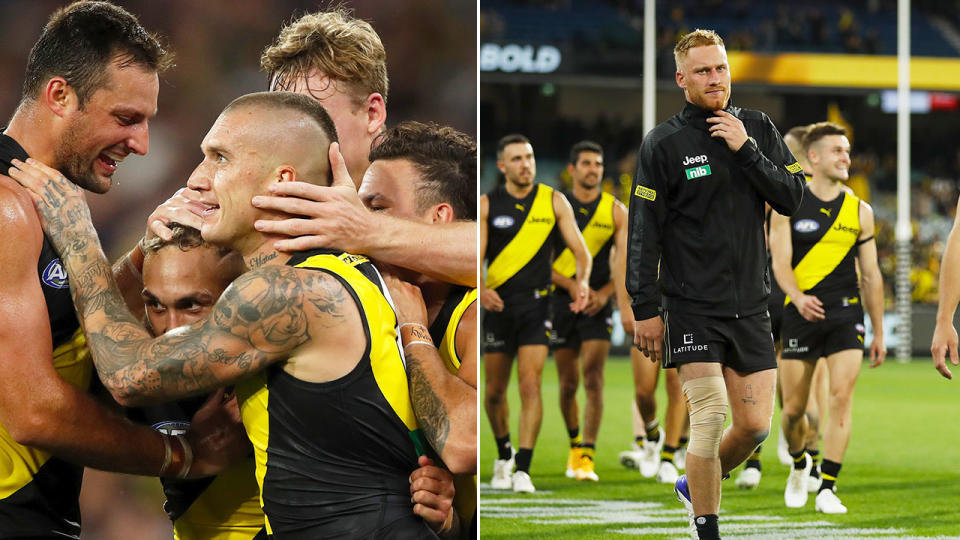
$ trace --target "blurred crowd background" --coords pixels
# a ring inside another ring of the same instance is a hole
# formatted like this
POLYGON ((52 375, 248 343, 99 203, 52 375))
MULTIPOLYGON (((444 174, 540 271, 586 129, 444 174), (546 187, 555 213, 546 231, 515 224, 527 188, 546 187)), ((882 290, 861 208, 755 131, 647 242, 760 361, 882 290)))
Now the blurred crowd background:
MULTIPOLYGON (((538 181, 567 186, 569 178, 563 170, 570 147, 582 138, 601 143, 606 151, 605 189, 627 198, 643 133, 641 103, 643 0, 482 0, 480 15, 481 54, 480 99, 482 193, 496 182, 495 141, 505 133, 520 132, 530 136, 538 159, 538 181), (531 54, 535 62, 524 64, 522 54, 531 54)), ((850 187, 874 206, 878 222, 878 245, 889 310, 892 306, 895 264, 893 237, 896 214, 896 123, 894 87, 870 88, 855 83, 831 86, 768 82, 739 77, 732 56, 767 59, 779 57, 789 72, 790 58, 811 58, 809 65, 837 58, 858 60, 897 55, 896 0, 825 1, 661 0, 656 1, 657 124, 683 108, 683 95, 674 80, 673 46, 680 36, 698 27, 718 30, 731 54, 734 105, 766 111, 783 134, 793 126, 831 119, 849 127, 853 148, 850 187)), ((933 85, 938 91, 919 94, 916 113, 912 117, 912 142, 913 300, 918 303, 936 303, 941 252, 953 221, 960 190, 960 143, 955 126, 960 125, 960 87, 950 82, 960 80, 960 51, 960 1, 914 0, 911 9, 911 51, 913 58, 930 58, 948 63, 933 85)))
MULTIPOLYGON (((332 3, 301 0, 113 0, 135 14, 149 31, 161 33, 176 56, 176 67, 161 77, 158 117, 151 122, 149 155, 128 157, 115 174, 113 188, 107 195, 87 195, 107 256, 113 258, 130 248, 144 232, 146 217, 184 183, 201 158, 199 143, 224 106, 242 94, 267 89, 267 77, 259 68, 260 53, 275 38, 284 23, 306 13, 328 7, 332 3)), ((390 85, 387 126, 406 120, 437 121, 476 136, 476 3, 468 0, 349 0, 342 2, 359 17, 371 22, 382 38, 387 54, 390 85)), ((172 530, 161 508, 162 496, 157 479, 139 479, 87 471, 83 499, 83 538, 89 540, 172 539, 172 530)), ((0 114, 12 115, 19 99, 27 55, 50 14, 68 1, 40 0, 5 0, 0 3, 0 33, 3 37, 0 61, 0 114)))

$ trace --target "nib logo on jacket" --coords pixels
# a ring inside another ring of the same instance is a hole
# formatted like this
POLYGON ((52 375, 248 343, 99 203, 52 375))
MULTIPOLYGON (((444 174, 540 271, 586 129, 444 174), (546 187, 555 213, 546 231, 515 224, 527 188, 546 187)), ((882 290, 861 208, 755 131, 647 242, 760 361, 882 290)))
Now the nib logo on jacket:
POLYGON ((712 173, 710 166, 707 162, 708 160, 707 156, 702 154, 697 156, 686 156, 681 165, 687 166, 697 164, 704 164, 702 165, 685 169, 686 180, 692 180, 711 175, 712 173))

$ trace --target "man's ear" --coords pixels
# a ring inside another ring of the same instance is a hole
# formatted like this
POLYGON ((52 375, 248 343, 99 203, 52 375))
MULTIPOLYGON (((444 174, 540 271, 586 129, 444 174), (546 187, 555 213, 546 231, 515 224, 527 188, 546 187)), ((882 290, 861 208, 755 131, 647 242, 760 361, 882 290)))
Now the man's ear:
POLYGON ((275 169, 274 173, 272 176, 273 181, 280 182, 290 182, 298 180, 296 171, 291 165, 281 165, 275 169))
POLYGON ((449 223, 455 221, 456 219, 455 213, 452 206, 448 203, 444 202, 434 206, 430 213, 430 220, 432 224, 436 224, 449 223))
POLYGON ((41 102, 55 115, 62 118, 69 114, 71 111, 79 109, 79 102, 78 97, 75 91, 66 81, 63 77, 53 77, 47 83, 42 91, 41 102))
POLYGON ((364 106, 366 110, 367 118, 367 130, 369 135, 377 135, 382 129, 385 124, 387 116, 385 101, 382 95, 378 93, 373 93, 367 96, 364 106))
POLYGON ((677 84, 679 88, 685 89, 686 87, 685 78, 683 74, 680 70, 677 70, 675 74, 675 79, 677 84))

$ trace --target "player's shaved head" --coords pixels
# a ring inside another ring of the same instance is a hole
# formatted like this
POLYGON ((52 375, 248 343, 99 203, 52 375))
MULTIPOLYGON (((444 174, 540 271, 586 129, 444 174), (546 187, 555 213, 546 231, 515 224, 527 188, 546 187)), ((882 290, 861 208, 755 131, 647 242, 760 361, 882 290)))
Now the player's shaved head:
POLYGON ((222 114, 247 114, 251 116, 247 124, 256 132, 258 153, 261 160, 266 167, 271 168, 285 164, 294 167, 300 180, 320 185, 330 185, 331 179, 328 152, 330 143, 338 141, 336 129, 331 118, 319 103, 301 94, 289 92, 259 92, 241 96, 227 106, 222 114))

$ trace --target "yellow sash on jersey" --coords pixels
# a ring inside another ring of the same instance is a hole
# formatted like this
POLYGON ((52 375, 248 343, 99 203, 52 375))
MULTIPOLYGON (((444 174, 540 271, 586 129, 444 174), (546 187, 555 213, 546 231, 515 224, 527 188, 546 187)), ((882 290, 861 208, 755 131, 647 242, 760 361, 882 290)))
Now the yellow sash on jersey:
POLYGON ((537 193, 524 223, 513 238, 489 265, 487 271, 486 286, 491 289, 496 289, 527 265, 550 235, 556 223, 556 219, 553 207, 553 189, 543 184, 537 184, 537 193))
MULTIPOLYGON (((855 245, 860 232, 859 211, 859 199, 853 195, 846 193, 836 218, 830 225, 828 230, 821 238, 804 256, 794 268, 794 274, 800 291, 807 291, 811 289, 833 272, 855 245)), ((791 299, 787 295, 784 305, 788 305, 791 299)))
MULTIPOLYGON (((613 215, 614 197, 606 192, 601 192, 600 201, 592 217, 581 232, 588 250, 592 257, 596 256, 613 234, 615 229, 613 215)), ((569 248, 565 248, 554 262, 552 269, 570 279, 576 275, 576 260, 569 248)))

